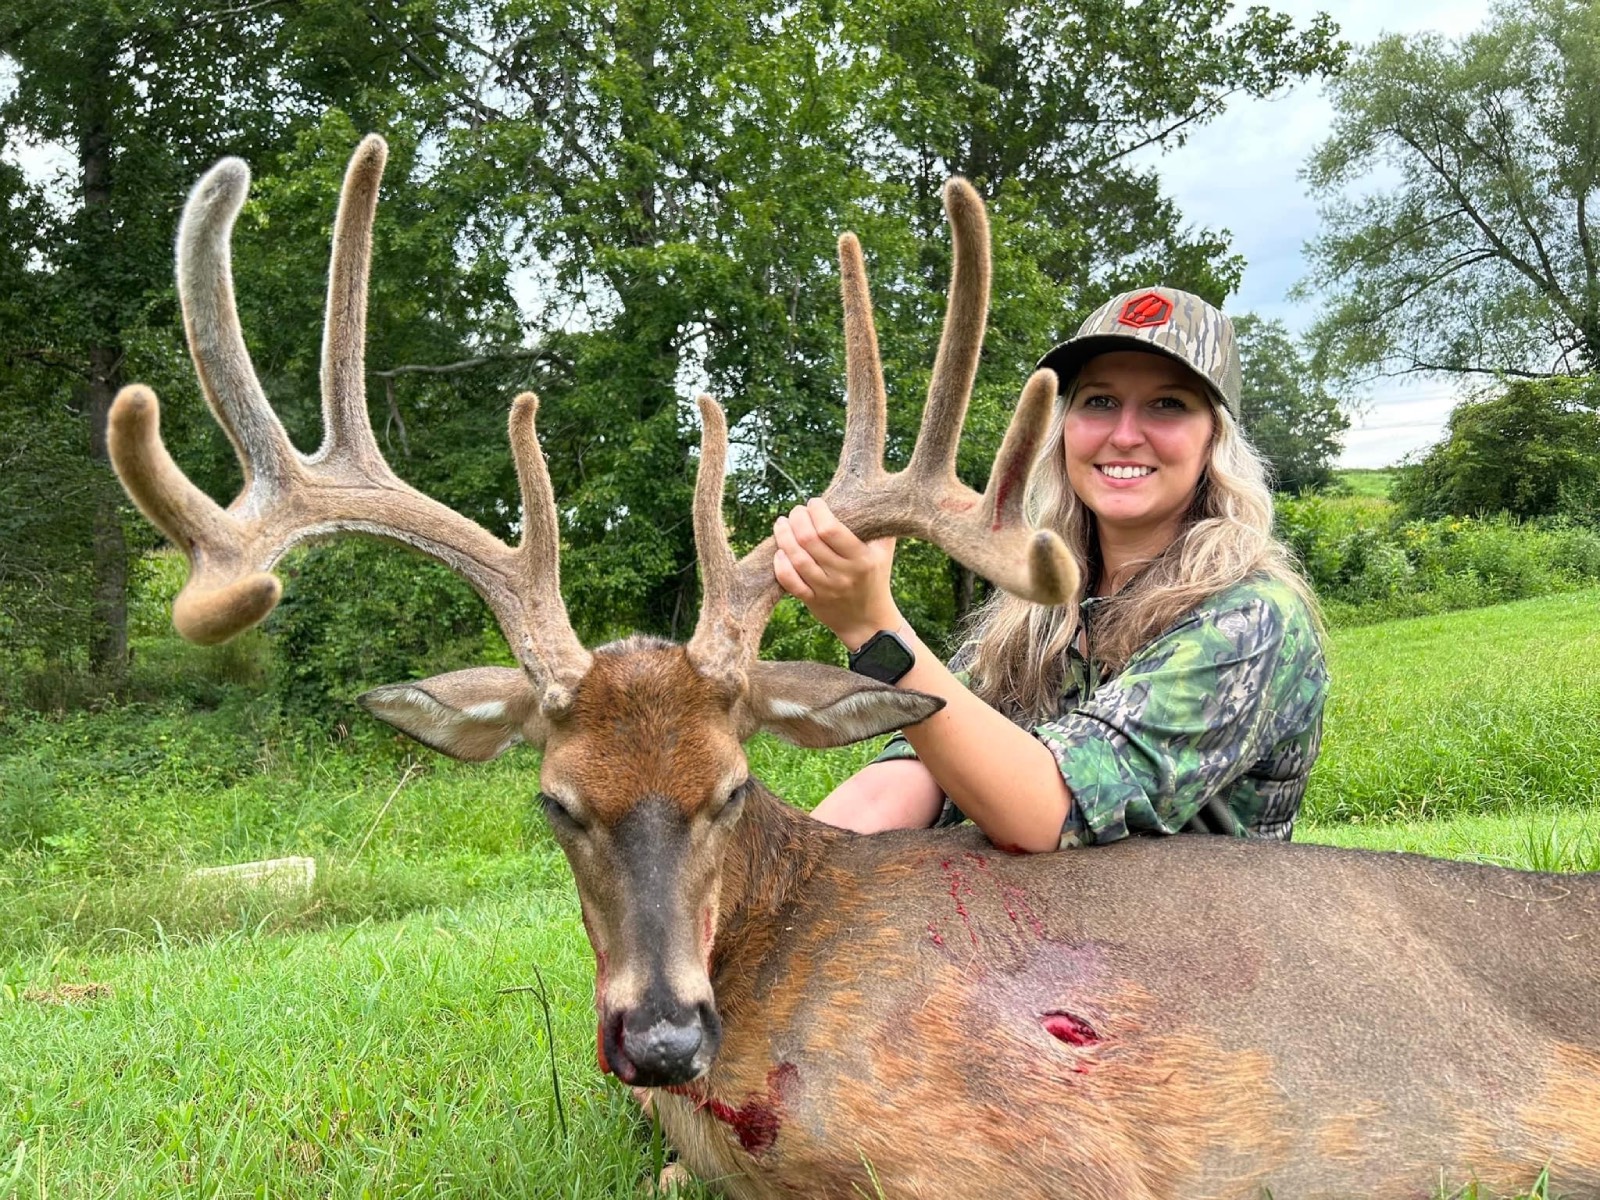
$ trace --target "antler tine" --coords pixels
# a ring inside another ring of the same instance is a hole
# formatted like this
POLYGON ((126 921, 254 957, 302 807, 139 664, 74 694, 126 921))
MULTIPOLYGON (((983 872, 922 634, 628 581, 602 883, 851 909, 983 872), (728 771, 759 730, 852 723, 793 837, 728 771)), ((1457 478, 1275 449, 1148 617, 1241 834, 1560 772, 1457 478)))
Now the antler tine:
POLYGON ((838 240, 846 359, 846 418, 843 448, 832 486, 848 480, 865 481, 883 474, 886 422, 886 395, 868 282, 860 244, 853 233, 844 233, 838 240))
POLYGON ((178 468, 163 444, 159 428, 159 404, 153 392, 138 384, 119 391, 108 417, 108 451, 117 474, 135 504, 168 539, 189 553, 192 575, 174 602, 173 624, 186 639, 205 646, 220 643, 262 620, 277 604, 282 592, 280 581, 268 572, 246 570, 233 550, 238 540, 231 518, 178 468), (221 576, 221 582, 201 581, 201 548, 212 577, 221 576))
POLYGON ((294 449, 280 421, 269 406, 256 375, 238 322, 231 271, 230 235, 247 193, 251 174, 242 159, 225 158, 204 175, 196 185, 185 204, 177 241, 177 283, 188 345, 206 400, 234 447, 244 473, 247 492, 259 485, 270 493, 286 488, 293 471, 294 449))
POLYGON ((954 470, 955 457, 979 360, 986 321, 991 271, 988 222, 982 201, 968 181, 953 176, 944 188, 944 204, 952 235, 952 269, 945 320, 916 445, 906 471, 912 478, 937 479, 954 470))
MULTIPOLYGON (((945 206, 953 237, 953 268, 944 326, 917 443, 905 470, 893 475, 842 466, 824 496, 837 514, 860 538, 911 534, 935 543, 957 560, 1014 594, 1042 603, 1062 604, 1076 592, 1077 569, 1057 534, 1027 529, 1022 500, 1053 405, 1052 375, 1040 372, 1025 388, 983 497, 961 483, 955 472, 956 452, 981 350, 990 278, 988 222, 981 199, 967 181, 955 178, 945 188, 945 206)), ((847 337, 855 353, 851 379, 869 377, 859 358, 874 343, 851 324, 871 324, 859 254, 847 254, 842 239, 842 269, 846 277, 847 337)), ((860 414, 853 395, 847 421, 856 421, 860 414)), ((847 445, 858 446, 855 432, 846 432, 847 445)))
MULTIPOLYGON (((990 276, 987 220, 981 199, 966 180, 952 179, 944 192, 954 245, 952 279, 943 332, 918 439, 906 470, 890 476, 882 467, 886 403, 867 280, 858 241, 848 233, 839 239, 847 360, 846 430, 840 464, 824 495, 836 515, 861 539, 908 534, 924 538, 1011 593, 1043 604, 1065 604, 1077 591, 1079 572, 1060 538, 1054 531, 1028 529, 1023 506, 1026 487, 1050 419, 1056 387, 1053 371, 1036 372, 1025 387, 982 497, 959 481, 955 473, 955 455, 981 348, 990 276)), ((721 512, 727 433, 722 411, 708 396, 699 398, 705 433, 695 496, 695 534, 703 575, 704 602, 689 652, 704 672, 739 673, 756 657, 762 629, 782 592, 771 575, 775 544, 770 537, 734 563, 721 512)))
POLYGON ((372 237, 379 187, 388 155, 385 139, 375 134, 364 138, 350 160, 342 187, 333 240, 320 375, 325 437, 313 463, 344 453, 367 463, 382 463, 366 407, 364 352, 372 237))
POLYGON ((522 503, 523 533, 518 552, 521 578, 516 592, 527 607, 527 618, 517 631, 523 642, 516 655, 525 667, 532 662, 543 669, 541 709, 548 715, 558 715, 570 708, 579 681, 588 669, 592 659, 572 629, 560 590, 559 558, 560 534, 553 488, 536 431, 537 396, 530 392, 515 397, 509 419, 509 437, 517 472, 522 503))
POLYGON ((702 419, 702 443, 693 504, 695 541, 701 573, 702 601, 700 616, 687 651, 704 675, 723 677, 736 687, 738 677, 759 651, 760 634, 782 593, 771 572, 776 543, 769 537, 736 562, 730 544, 722 510, 728 435, 724 410, 707 394, 696 398, 702 419))
MULTIPOLYGON (((991 530, 1013 540, 1020 534, 1026 537, 1026 570, 1008 582, 999 569, 993 580, 1008 591, 1051 603, 1061 603, 1075 595, 1079 582, 1079 571, 1057 534, 1048 530, 1028 530, 1024 508, 1028 479, 1040 456, 1041 445, 1049 425, 1057 392, 1057 380, 1053 370, 1036 371, 1028 380, 991 469, 980 512, 991 530)), ((1019 565, 1017 555, 997 555, 1002 567, 1019 565)))

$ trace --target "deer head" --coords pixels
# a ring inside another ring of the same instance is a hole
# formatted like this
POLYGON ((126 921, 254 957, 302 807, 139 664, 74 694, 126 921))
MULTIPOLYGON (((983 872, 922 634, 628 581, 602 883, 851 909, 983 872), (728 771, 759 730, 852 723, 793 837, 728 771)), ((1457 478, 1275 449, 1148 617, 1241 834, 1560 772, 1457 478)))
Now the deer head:
MULTIPOLYGON (((485 598, 509 641, 518 668, 476 668, 374 690, 361 700, 369 711, 443 754, 484 761, 520 742, 543 748, 540 800, 572 867, 597 961, 600 1057, 627 1082, 652 1086, 684 1082, 703 1074, 718 1049, 719 1025, 709 974, 724 856, 753 787, 741 743, 760 729, 811 748, 842 745, 927 718, 942 702, 817 663, 762 662, 757 656, 760 634, 778 597, 771 538, 735 562, 721 511, 727 436, 722 410, 707 396, 699 399, 704 431, 693 511, 705 600, 697 629, 686 647, 640 636, 588 651, 571 629, 559 589, 558 514, 535 428, 537 399, 524 393, 511 404, 509 435, 521 492, 524 535, 515 548, 400 481, 379 453, 366 411, 363 347, 371 230, 386 144, 369 135, 351 158, 336 221, 321 368, 325 442, 313 455, 297 452, 265 398, 239 331, 231 280, 228 240, 250 178, 243 162, 225 159, 201 179, 186 204, 178 238, 178 282, 189 346, 208 404, 235 447, 246 477, 241 494, 224 510, 186 479, 160 442, 157 398, 140 384, 121 391, 110 415, 110 455, 126 489, 145 515, 189 555, 191 576, 173 606, 179 633, 202 644, 223 641, 264 618, 282 595, 271 566, 303 538, 353 531, 398 540, 452 567, 485 598)), ((983 495, 957 481, 953 462, 984 332, 989 273, 987 222, 980 199, 966 182, 952 179, 944 195, 956 253, 946 319, 917 444, 906 470, 891 475, 882 468, 886 400, 861 252, 852 234, 840 238, 847 355, 847 430, 840 465, 824 497, 858 537, 914 534, 1009 590, 1043 603, 1060 603, 1076 590, 1076 570, 1057 536, 1025 525, 1022 498, 1055 395, 1054 375, 1040 371, 1028 382, 983 495)))

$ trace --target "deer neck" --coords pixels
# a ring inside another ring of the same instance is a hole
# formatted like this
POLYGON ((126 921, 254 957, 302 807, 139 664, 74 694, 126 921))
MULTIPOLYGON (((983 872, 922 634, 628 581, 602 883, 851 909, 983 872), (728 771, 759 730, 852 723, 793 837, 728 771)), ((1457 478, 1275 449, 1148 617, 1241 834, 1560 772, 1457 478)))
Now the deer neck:
POLYGON ((743 972, 762 961, 775 944, 777 928, 773 917, 788 904, 832 848, 853 836, 817 821, 759 786, 749 798, 724 860, 720 891, 718 930, 712 957, 712 977, 720 993, 723 974, 743 972))

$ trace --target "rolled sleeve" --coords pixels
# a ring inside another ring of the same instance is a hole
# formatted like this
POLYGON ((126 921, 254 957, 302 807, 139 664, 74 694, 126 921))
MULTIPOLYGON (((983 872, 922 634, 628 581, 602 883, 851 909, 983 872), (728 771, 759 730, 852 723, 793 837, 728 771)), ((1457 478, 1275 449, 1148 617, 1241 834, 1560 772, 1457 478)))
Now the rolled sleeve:
POLYGON ((1279 669, 1285 640, 1283 619, 1272 604, 1251 600, 1208 621, 1181 622, 1139 653, 1120 674, 1100 687, 1089 700, 1032 730, 1053 754, 1074 800, 1060 843, 1064 847, 1115 841, 1134 832, 1177 833, 1204 804, 1244 773, 1272 743, 1271 684, 1279 669))
POLYGON ((875 763, 918 758, 917 753, 902 733, 896 732, 870 762, 875 763))

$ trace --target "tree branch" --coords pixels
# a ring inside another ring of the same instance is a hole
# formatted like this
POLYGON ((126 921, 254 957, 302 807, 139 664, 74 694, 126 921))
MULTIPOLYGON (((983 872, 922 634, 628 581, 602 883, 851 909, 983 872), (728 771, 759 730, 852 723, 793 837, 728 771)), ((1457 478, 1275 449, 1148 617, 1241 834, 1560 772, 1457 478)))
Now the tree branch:
POLYGON ((1428 362, 1412 356, 1411 361, 1412 365, 1396 372, 1383 372, 1383 377, 1422 373, 1445 374, 1469 374, 1499 377, 1507 376, 1526 379, 1563 378, 1565 373, 1552 371, 1542 372, 1500 367, 1490 368, 1428 362))
MULTIPOLYGON (((1538 291, 1564 311, 1570 320, 1578 324, 1569 310, 1569 304, 1554 281, 1541 277, 1538 269, 1506 243, 1467 197, 1457 176, 1448 171, 1442 157, 1435 158, 1407 131, 1395 128, 1393 134, 1426 162, 1445 185, 1469 218, 1500 257, 1528 279, 1538 291)), ((1443 151, 1444 145, 1443 138, 1435 138, 1443 151)))
POLYGON ((1236 86, 1210 100, 1199 108, 1164 128, 1131 145, 1092 161, 1082 169, 1091 172, 1105 167, 1151 145, 1163 142, 1169 137, 1190 124, 1205 119, 1224 107, 1227 100, 1243 89, 1236 86))
POLYGON ((49 368, 66 372, 86 381, 93 380, 93 374, 87 367, 54 355, 51 351, 39 349, 20 349, 11 351, 8 356, 10 359, 32 362, 49 368))
POLYGON ((224 9, 193 13, 177 25, 177 30, 186 30, 208 22, 222 20, 245 15, 256 11, 290 4, 294 0, 256 0, 252 3, 248 3, 224 9))
POLYGON ((372 370, 368 373, 377 378, 388 380, 407 374, 440 375, 456 373, 498 363, 539 358, 546 355, 547 351, 543 348, 524 348, 476 356, 446 364, 406 364, 380 370, 372 370))

